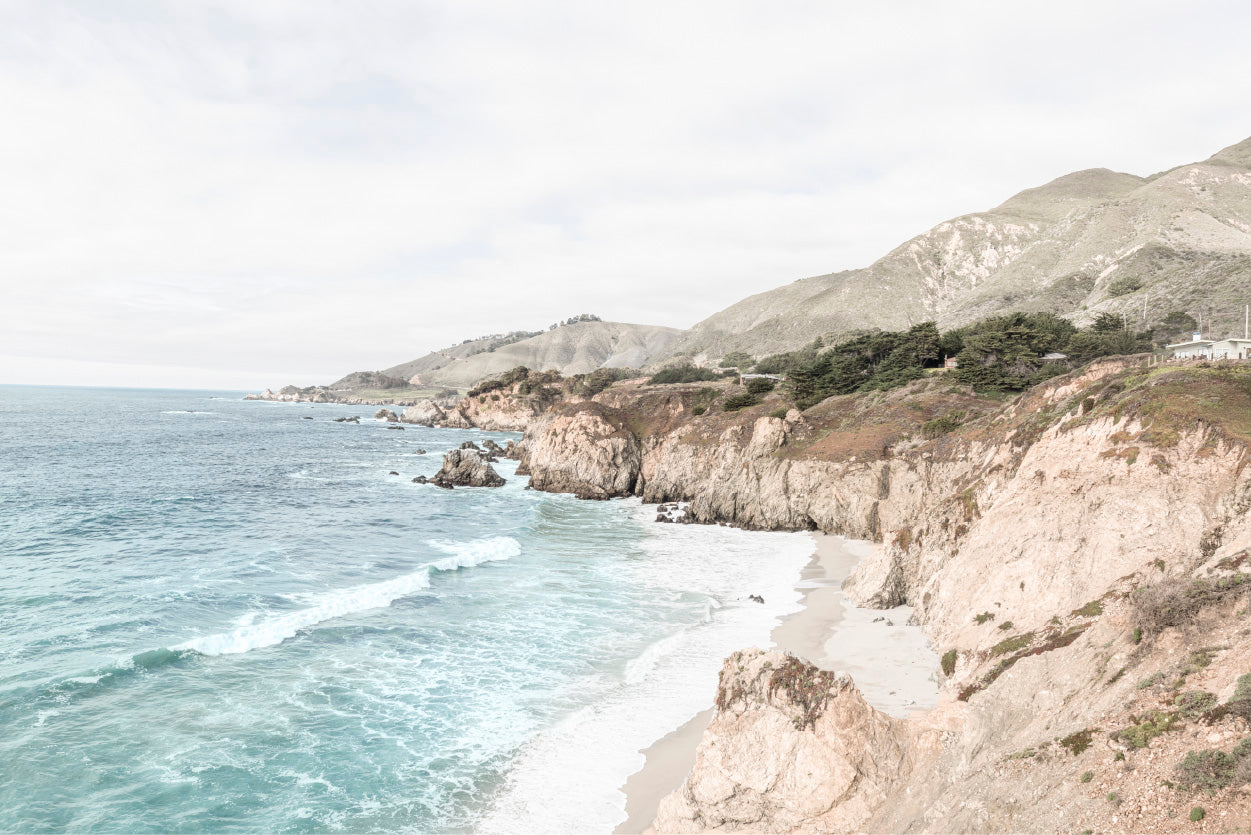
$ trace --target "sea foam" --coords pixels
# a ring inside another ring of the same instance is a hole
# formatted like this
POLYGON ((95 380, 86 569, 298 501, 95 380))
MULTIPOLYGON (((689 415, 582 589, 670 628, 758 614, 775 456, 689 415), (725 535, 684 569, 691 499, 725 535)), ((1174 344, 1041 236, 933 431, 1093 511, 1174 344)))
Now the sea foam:
POLYGON ((306 608, 267 618, 257 623, 246 623, 230 631, 196 638, 170 647, 172 651, 191 651, 208 656, 244 653, 251 650, 276 645, 295 636, 298 632, 325 621, 366 610, 387 607, 396 600, 429 588, 431 584, 430 571, 451 571, 493 561, 510 559, 520 553, 520 544, 512 537, 493 537, 469 542, 432 541, 428 544, 451 555, 422 566, 415 571, 384 581, 308 596, 314 604, 306 608))
POLYGON ((580 707, 524 745, 508 775, 503 789, 476 830, 480 833, 542 832, 555 833, 611 832, 625 817, 625 797, 619 787, 645 763, 641 751, 713 704, 722 660, 732 651, 750 646, 770 646, 770 634, 779 617, 799 608, 801 597, 794 585, 815 548, 812 538, 803 533, 760 533, 715 526, 651 525, 655 509, 639 507, 634 516, 648 534, 642 546, 649 558, 621 565, 632 583, 643 587, 680 589, 693 600, 705 599, 687 625, 646 645, 612 677, 604 677, 580 707), (768 604, 747 601, 747 594, 759 594, 768 604))

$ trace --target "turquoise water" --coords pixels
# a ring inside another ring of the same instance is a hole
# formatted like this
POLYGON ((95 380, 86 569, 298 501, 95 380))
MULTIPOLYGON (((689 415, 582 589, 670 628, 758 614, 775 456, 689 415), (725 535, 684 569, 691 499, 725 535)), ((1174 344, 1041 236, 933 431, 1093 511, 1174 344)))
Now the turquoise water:
POLYGON ((743 644, 764 641, 777 615, 795 606, 793 581, 811 549, 805 536, 653 524, 637 501, 589 502, 526 490, 511 461, 495 465, 509 482, 504 488, 444 490, 410 483, 437 470, 443 453, 467 439, 504 441, 515 434, 410 427, 397 432, 371 420, 375 408, 245 402, 235 393, 0 387, 0 830, 28 832, 301 832, 606 831, 625 815, 618 785, 643 762, 636 752, 711 702, 720 657, 743 644), (745 595, 764 591, 770 605, 746 603, 745 595), (361 425, 332 422, 342 415, 361 415, 361 425))

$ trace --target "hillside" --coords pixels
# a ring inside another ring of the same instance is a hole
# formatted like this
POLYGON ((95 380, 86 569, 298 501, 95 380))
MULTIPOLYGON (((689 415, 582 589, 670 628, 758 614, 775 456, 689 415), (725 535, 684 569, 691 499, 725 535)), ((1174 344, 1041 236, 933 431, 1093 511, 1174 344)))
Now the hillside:
POLYGON ((805 279, 746 299, 694 325, 662 358, 711 362, 736 349, 759 355, 796 348, 813 340, 865 328, 901 329, 929 319, 949 328, 1007 310, 1050 311, 1086 324, 1101 312, 1125 313, 1133 324, 1154 322, 1177 309, 1211 320, 1214 335, 1242 334, 1242 305, 1251 301, 1251 139, 1223 150, 1207 160, 1144 178, 1098 168, 1077 172, 1019 193, 992 210, 951 219, 902 244, 869 267, 805 279))
POLYGON ((487 344, 493 340, 475 340, 385 369, 382 374, 407 380, 414 385, 442 387, 468 387, 484 378, 522 365, 537 371, 556 370, 565 376, 587 373, 601 367, 620 368, 644 366, 657 355, 667 350, 682 332, 674 328, 596 321, 587 321, 564 325, 528 338, 498 346, 487 344))

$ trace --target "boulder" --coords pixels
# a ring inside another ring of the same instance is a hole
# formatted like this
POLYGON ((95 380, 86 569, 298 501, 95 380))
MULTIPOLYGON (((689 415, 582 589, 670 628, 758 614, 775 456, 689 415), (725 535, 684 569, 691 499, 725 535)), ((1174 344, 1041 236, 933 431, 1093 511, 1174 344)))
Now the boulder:
POLYGON ((382 408, 377 411, 374 416, 375 420, 384 420, 389 423, 394 423, 399 422, 399 417, 391 409, 382 408))
POLYGON ((418 448, 412 453, 415 455, 423 455, 427 454, 427 450, 423 448, 418 448))
POLYGON ((512 460, 521 460, 522 454, 522 447, 516 442, 510 439, 507 444, 502 454, 503 457, 512 460))
POLYGON ((426 484, 428 479, 424 476, 418 476, 412 479, 412 483, 419 484, 426 484))
POLYGON ((339 417, 334 419, 334 422, 347 423, 354 423, 359 424, 359 417, 353 416, 349 417, 339 417))
POLYGON ((472 441, 466 441, 460 445, 459 449, 464 450, 469 450, 482 451, 480 447, 478 447, 476 443, 472 441))
POLYGON ((483 447, 489 454, 500 456, 505 456, 505 449, 500 447, 494 440, 488 439, 483 442, 483 447))
POLYGON ((430 482, 440 486, 461 486, 494 487, 503 486, 505 482, 477 450, 455 449, 445 454, 442 468, 430 482))
POLYGON ((430 426, 441 424, 444 418, 444 412, 439 406, 429 399, 423 399, 405 408, 399 420, 404 423, 430 426))

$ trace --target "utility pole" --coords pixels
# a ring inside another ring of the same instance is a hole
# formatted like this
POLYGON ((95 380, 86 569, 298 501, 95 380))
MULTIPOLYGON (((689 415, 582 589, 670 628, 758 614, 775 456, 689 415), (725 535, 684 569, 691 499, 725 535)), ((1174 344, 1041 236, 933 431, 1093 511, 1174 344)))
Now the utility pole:
POLYGON ((1246 305, 1244 312, 1244 339, 1251 338, 1251 305, 1246 305))

